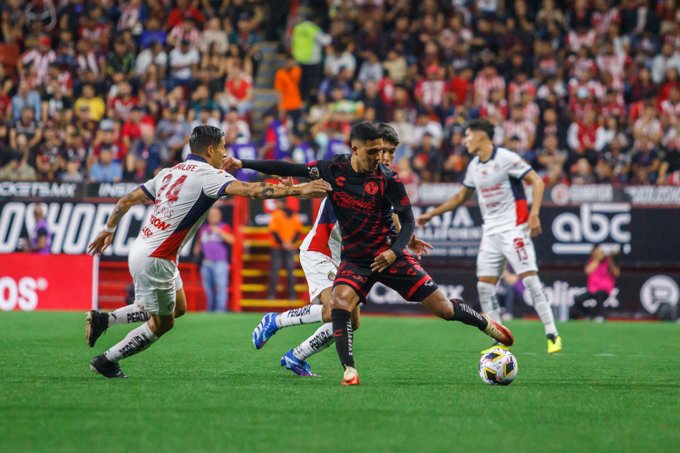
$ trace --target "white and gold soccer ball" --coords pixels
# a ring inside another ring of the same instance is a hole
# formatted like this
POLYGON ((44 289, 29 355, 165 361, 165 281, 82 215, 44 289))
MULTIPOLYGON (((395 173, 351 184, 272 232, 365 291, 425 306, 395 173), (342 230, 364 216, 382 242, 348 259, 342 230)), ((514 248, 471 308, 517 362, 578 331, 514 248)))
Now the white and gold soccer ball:
POLYGON ((479 375, 484 382, 491 385, 508 385, 516 378, 518 370, 518 363, 516 358, 511 352, 502 348, 493 348, 483 354, 479 362, 479 375))

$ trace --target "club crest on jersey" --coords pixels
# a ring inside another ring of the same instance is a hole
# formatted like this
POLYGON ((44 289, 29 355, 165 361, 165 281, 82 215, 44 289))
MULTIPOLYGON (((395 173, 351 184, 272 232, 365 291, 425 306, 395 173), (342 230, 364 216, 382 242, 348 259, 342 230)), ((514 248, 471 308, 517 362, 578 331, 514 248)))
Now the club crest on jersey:
POLYGON ((369 194, 370 195, 374 195, 378 192, 379 188, 377 183, 373 181, 369 181, 365 183, 364 188, 365 192, 369 194))
POLYGON ((330 281, 334 281, 336 275, 333 271, 329 271, 327 276, 329 280, 330 281))
POLYGON ((317 179, 320 177, 320 173, 318 167, 313 167, 309 168, 309 174, 311 178, 317 179))

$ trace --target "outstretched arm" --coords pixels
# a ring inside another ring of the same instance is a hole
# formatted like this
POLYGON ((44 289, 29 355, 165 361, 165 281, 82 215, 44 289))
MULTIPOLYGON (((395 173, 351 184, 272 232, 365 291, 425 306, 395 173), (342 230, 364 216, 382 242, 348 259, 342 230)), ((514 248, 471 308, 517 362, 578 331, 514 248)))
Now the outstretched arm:
POLYGON ((146 193, 140 188, 138 188, 119 199, 115 206, 113 211, 109 217, 104 228, 88 246, 88 253, 91 255, 98 254, 102 254, 111 243, 118 224, 120 220, 129 210, 133 206, 146 203, 150 200, 146 193))
POLYGON ((331 189, 330 185, 326 182, 322 180, 317 180, 309 183, 293 185, 278 184, 274 184, 262 182, 258 183, 251 183, 240 181, 235 181, 231 183, 225 188, 224 193, 228 195, 262 199, 281 198, 291 196, 302 198, 306 198, 325 197, 331 189))
POLYGON ((417 225, 422 227, 428 223, 433 217, 455 209, 461 205, 470 198, 474 190, 463 185, 462 188, 453 196, 446 201, 435 208, 419 216, 417 220, 417 225))
POLYGON ((304 177, 311 178, 307 164, 297 164, 283 161, 265 160, 250 160, 244 159, 242 160, 231 157, 227 157, 223 161, 222 169, 230 173, 243 168, 251 169, 265 174, 281 176, 304 177))

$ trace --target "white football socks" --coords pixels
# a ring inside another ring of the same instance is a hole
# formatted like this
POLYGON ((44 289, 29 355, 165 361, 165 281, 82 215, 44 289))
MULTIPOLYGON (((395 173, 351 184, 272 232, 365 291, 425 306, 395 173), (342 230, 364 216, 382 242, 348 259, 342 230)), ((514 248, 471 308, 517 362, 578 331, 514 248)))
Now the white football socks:
POLYGON ((133 303, 108 313, 108 323, 109 327, 115 325, 135 323, 148 321, 149 317, 148 313, 141 310, 137 305, 133 303))
POLYGON ((153 334, 147 322, 130 331, 124 339, 105 352, 106 358, 110 361, 116 362, 124 358, 127 358, 144 350, 159 338, 153 334))
POLYGON ((487 315, 496 322, 501 322, 500 315, 500 308, 496 294, 495 285, 488 283, 479 281, 477 284, 477 288, 482 312, 487 315))
POLYGON ((300 360, 305 360, 312 355, 329 347, 334 341, 332 323, 328 322, 319 327, 313 334, 299 345, 293 349, 293 355, 300 360))
POLYGON ((276 316, 276 324, 279 328, 292 326, 295 325, 315 323, 322 322, 322 314, 323 306, 319 304, 311 304, 300 308, 291 310, 281 313, 276 316))
POLYGON ((544 292, 542 283, 537 275, 531 275, 523 279, 523 283, 529 291, 536 311, 544 326, 546 335, 552 334, 557 335, 557 331, 551 306, 550 305, 544 292))

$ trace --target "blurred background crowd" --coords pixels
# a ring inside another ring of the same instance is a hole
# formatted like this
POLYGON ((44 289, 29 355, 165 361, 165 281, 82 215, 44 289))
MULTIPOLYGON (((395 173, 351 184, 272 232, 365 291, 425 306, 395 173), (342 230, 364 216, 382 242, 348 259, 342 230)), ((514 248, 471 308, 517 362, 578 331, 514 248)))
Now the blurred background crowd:
POLYGON ((63 0, 6 0, 0 8, 0 180, 79 181, 143 181, 187 156, 190 131, 195 125, 210 124, 224 129, 231 152, 237 154, 248 147, 258 157, 307 161, 349 151, 346 144, 351 123, 362 119, 391 122, 402 140, 394 163, 405 183, 462 181, 468 158, 462 142, 466 120, 486 116, 497 126, 494 141, 521 154, 549 183, 680 184, 680 10, 675 0, 352 0, 271 1, 259 0, 63 0), (278 101, 266 103, 259 98, 255 79, 277 91, 278 101))

